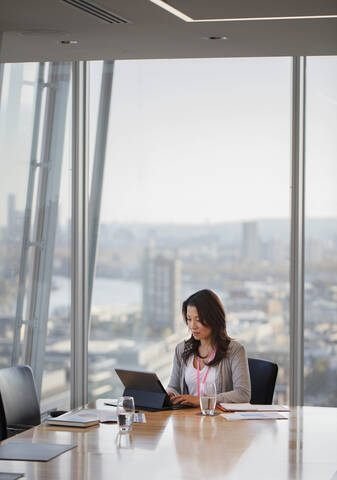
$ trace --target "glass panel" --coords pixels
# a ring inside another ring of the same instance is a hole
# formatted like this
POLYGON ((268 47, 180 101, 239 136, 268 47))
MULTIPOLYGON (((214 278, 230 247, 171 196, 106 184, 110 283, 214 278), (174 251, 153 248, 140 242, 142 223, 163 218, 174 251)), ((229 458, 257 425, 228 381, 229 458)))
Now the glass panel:
POLYGON ((337 236, 337 191, 336 187, 337 173, 337 56, 332 57, 308 57, 307 62, 307 114, 306 155, 307 159, 306 174, 306 239, 305 262, 305 315, 304 386, 304 400, 306 405, 336 406, 337 400, 337 236))
POLYGON ((20 262, 22 247, 25 206, 30 162, 30 153, 34 115, 34 98, 36 89, 37 73, 38 64, 5 64, 3 68, 3 79, 0 103, 0 241, 0 336, 0 367, 10 366, 13 348, 14 330, 17 303, 20 262))
POLYGON ((211 288, 221 296, 227 313, 229 334, 245 345, 249 355, 276 361, 280 367, 275 401, 286 402, 288 394, 289 319, 289 205, 291 96, 290 92, 291 64, 289 58, 265 59, 227 59, 148 61, 120 61, 115 64, 96 271, 93 293, 89 350, 89 397, 118 396, 123 388, 113 372, 115 367, 155 371, 166 385, 171 371, 174 347, 187 333, 181 317, 181 301, 200 288, 211 288))
POLYGON ((38 391, 41 395, 41 407, 69 406, 70 334, 70 271, 69 267, 70 249, 70 194, 71 190, 70 119, 69 87, 70 83, 70 63, 56 63, 40 64, 25 64, 5 65, 1 104, 1 207, 0 214, 1 228, 0 249, 1 343, 0 360, 2 365, 24 363, 32 366, 38 391))

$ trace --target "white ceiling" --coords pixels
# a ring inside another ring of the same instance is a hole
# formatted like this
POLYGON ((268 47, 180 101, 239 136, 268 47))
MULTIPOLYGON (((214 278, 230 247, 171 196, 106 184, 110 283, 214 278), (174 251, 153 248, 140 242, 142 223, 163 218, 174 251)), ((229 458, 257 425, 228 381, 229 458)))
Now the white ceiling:
POLYGON ((237 21, 207 21, 210 19, 231 18, 320 15, 337 15, 337 0, 240 0, 170 0, 169 4, 194 19, 206 21, 186 22, 148 0, 99 0, 92 2, 128 20, 130 24, 108 24, 60 0, 0 0, 0 30, 3 34, 0 49, 0 62, 39 61, 43 60, 106 59, 185 58, 241 56, 337 55, 337 18, 237 21), (204 37, 226 35, 228 40, 208 40, 204 37), (78 40, 78 45, 63 45, 59 40, 78 40))

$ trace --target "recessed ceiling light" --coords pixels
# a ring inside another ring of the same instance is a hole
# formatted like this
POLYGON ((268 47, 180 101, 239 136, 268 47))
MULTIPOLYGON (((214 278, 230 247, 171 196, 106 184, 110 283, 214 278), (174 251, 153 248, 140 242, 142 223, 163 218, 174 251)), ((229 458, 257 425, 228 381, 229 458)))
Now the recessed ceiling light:
POLYGON ((202 37, 203 39, 210 40, 227 40, 228 38, 228 37, 224 35, 218 36, 220 35, 212 35, 210 36, 202 37))
POLYGON ((77 45, 79 42, 76 40, 62 40, 58 42, 61 43, 63 45, 77 45))

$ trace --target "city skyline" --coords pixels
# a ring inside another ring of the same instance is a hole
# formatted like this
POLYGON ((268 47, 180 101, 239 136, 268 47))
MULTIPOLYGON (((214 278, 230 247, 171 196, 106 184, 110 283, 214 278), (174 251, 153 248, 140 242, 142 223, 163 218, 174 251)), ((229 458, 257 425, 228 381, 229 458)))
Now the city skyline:
MULTIPOLYGON (((216 222, 183 223, 145 222, 100 222, 99 236, 100 242, 104 241, 104 236, 107 229, 112 231, 124 227, 133 229, 142 228, 145 233, 148 229, 155 228, 161 229, 156 231, 156 235, 166 234, 172 229, 176 228, 186 235, 185 228, 190 228, 190 234, 192 238, 198 231, 203 232, 207 229, 218 235, 225 234, 222 229, 226 228, 226 236, 230 242, 235 240, 239 237, 243 238, 245 235, 245 229, 252 228, 257 224, 258 230, 253 234, 260 240, 264 241, 276 238, 289 242, 290 240, 290 218, 277 218, 256 218, 248 220, 243 220, 216 222)), ((6 210, 6 224, 0 227, 7 230, 7 234, 11 237, 20 236, 23 225, 25 211, 17 208, 17 197, 15 193, 9 193, 7 197, 7 203, 4 203, 6 210)), ((337 217, 324 217, 308 218, 305 219, 306 228, 310 227, 310 236, 314 239, 322 238, 327 239, 337 239, 337 217)), ((58 226, 59 234, 67 232, 71 227, 69 220, 64 224, 58 220, 58 226)))
MULTIPOLYGON (((248 355, 266 358, 279 364, 279 377, 275 395, 276 402, 287 403, 289 347, 289 243, 286 249, 279 237, 263 241, 261 226, 258 222, 248 222, 236 230, 240 240, 227 244, 223 242, 223 230, 205 225, 194 228, 189 226, 179 228, 158 226, 157 230, 143 225, 102 225, 102 238, 98 248, 93 296, 89 348, 90 361, 89 378, 89 392, 93 399, 102 393, 114 396, 120 395, 120 385, 112 373, 116 363, 125 368, 147 370, 155 368, 165 384, 170 373, 174 347, 186 334, 180 311, 181 300, 200 288, 212 288, 224 302, 227 315, 229 335, 245 344, 248 355), (181 275, 169 260, 164 257, 166 251, 178 257, 182 268, 181 275), (157 239, 153 259, 145 255, 147 245, 157 239), (144 293, 154 293, 153 298, 144 301, 144 293), (168 300, 168 293, 181 290, 181 294, 173 294, 172 300, 168 300), (155 316, 149 316, 151 305, 158 304, 159 309, 151 308, 155 316), (156 316, 162 314, 162 324, 156 322, 156 316), (176 314, 171 310, 176 303, 176 314), (178 253, 175 245, 182 247, 178 253)), ((305 379, 306 397, 310 403, 330 404, 336 400, 333 386, 336 358, 335 346, 327 332, 336 335, 335 294, 336 274, 326 268, 326 260, 331 266, 336 259, 334 246, 337 237, 313 245, 315 263, 309 266, 306 279, 305 364, 307 375, 305 379), (324 379, 324 391, 317 390, 316 375, 323 370, 319 377, 324 379), (325 398, 325 391, 329 393, 329 398, 325 398)), ((43 401, 47 408, 56 396, 68 403, 70 303, 69 249, 58 231, 52 276, 53 286, 50 292, 51 306, 48 317, 48 337, 45 356, 46 360, 43 390, 43 401)), ((11 256, 4 255, 2 279, 4 287, 2 305, 14 305, 1 314, 3 336, 0 359, 3 363, 11 353, 17 271, 13 266, 18 265, 20 254, 20 224, 23 220, 22 212, 16 209, 15 199, 12 195, 8 200, 9 220, 1 242, 2 252, 11 252, 11 256)), ((70 232, 63 232, 66 239, 70 232)))

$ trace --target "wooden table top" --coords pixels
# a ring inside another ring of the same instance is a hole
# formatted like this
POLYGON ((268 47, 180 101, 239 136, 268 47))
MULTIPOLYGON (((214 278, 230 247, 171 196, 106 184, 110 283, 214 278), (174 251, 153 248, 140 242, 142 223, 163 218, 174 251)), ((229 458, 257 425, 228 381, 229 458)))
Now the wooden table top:
POLYGON ((0 472, 23 472, 28 480, 47 480, 154 479, 194 479, 244 479, 273 480, 284 479, 337 480, 337 408, 299 407, 292 410, 287 420, 249 420, 230 422, 221 417, 202 417, 197 409, 166 412, 146 413, 147 424, 135 424, 133 434, 118 434, 118 426, 114 424, 103 424, 83 430, 41 425, 5 441, 7 442, 33 441, 66 444, 77 443, 77 447, 48 462, 26 462, 0 461, 0 472))

